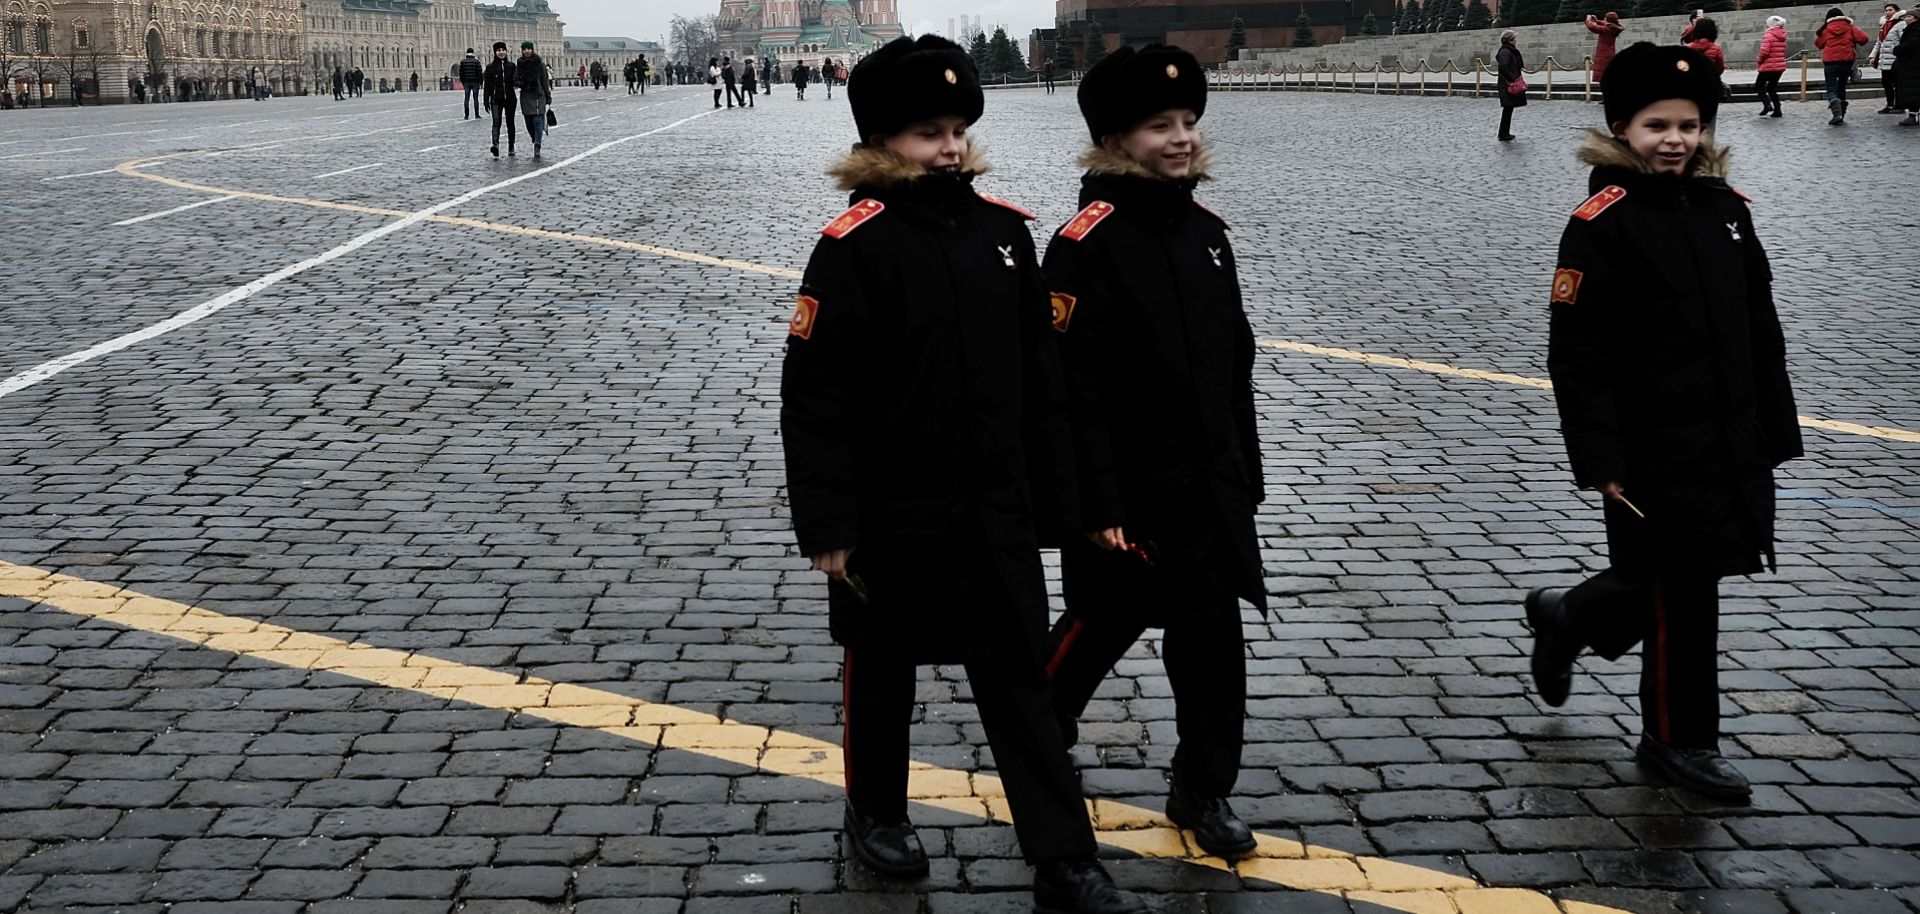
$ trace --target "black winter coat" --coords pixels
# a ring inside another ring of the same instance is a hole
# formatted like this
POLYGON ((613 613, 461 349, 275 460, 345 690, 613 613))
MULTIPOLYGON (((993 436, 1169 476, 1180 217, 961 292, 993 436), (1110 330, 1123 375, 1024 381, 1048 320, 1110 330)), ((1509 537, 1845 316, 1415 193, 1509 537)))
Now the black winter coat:
POLYGON ((496 59, 487 65, 483 79, 483 99, 490 105, 512 106, 516 100, 517 75, 516 68, 512 60, 500 60, 496 59))
POLYGON ((1525 93, 1509 93, 1508 86, 1524 77, 1524 57, 1514 46, 1504 44, 1496 54, 1497 74, 1497 89, 1502 107, 1513 108, 1527 106, 1527 97, 1525 93))
MULTIPOLYGON (((1194 183, 1159 179, 1120 156, 1096 150, 1088 154, 1080 201, 1085 210, 1052 238, 1044 263, 1069 384, 1081 527, 1086 532, 1121 527, 1130 543, 1146 548, 1151 559, 1098 548, 1081 536, 1068 540, 1062 552, 1063 587, 1070 610, 1081 614, 1117 613, 1161 627, 1203 605, 1232 606, 1234 595, 1266 609, 1254 508, 1265 496, 1252 386, 1255 340, 1244 312, 1234 257, 1222 221, 1193 200, 1194 183)), ((1203 175, 1207 157, 1203 148, 1193 162, 1203 175)))
POLYGON ((464 87, 475 87, 483 77, 484 68, 481 62, 475 56, 467 56, 460 62, 457 75, 464 87))
MULTIPOLYGON (((1899 107, 1909 112, 1920 111, 1920 23, 1910 23, 1902 33, 1900 42, 1893 48, 1894 70, 1891 76, 1895 81, 1899 107)), ((1888 74, 1883 73, 1883 78, 1887 78, 1888 74)))
POLYGON ((853 547, 849 568, 866 586, 865 602, 843 583, 830 585, 830 632, 838 643, 922 663, 1006 658, 1038 677, 1045 648, 1047 601, 1039 552, 1043 525, 1052 536, 1071 527, 1072 486, 1065 395, 1044 283, 1024 214, 975 194, 971 174, 933 175, 891 153, 861 148, 834 169, 843 187, 852 187, 855 208, 824 230, 806 270, 783 368, 781 420, 793 520, 800 550, 808 556, 853 547))
POLYGON ((1551 305, 1550 372, 1575 482, 1590 489, 1617 480, 1644 518, 1617 502, 1604 503, 1610 555, 1614 567, 1645 580, 1675 574, 1738 575, 1756 573, 1772 555, 1774 514, 1773 467, 1802 454, 1801 436, 1785 361, 1784 340, 1772 297, 1770 268, 1743 197, 1724 181, 1725 154, 1703 141, 1693 175, 1657 176, 1623 143, 1596 133, 1582 152, 1596 196, 1575 213, 1562 237, 1551 305))

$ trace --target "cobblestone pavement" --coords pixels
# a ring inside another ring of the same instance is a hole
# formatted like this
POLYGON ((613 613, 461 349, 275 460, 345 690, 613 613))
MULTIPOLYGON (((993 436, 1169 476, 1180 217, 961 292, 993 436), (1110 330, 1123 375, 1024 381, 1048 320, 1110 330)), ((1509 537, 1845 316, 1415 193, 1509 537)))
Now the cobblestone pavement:
MULTIPOLYGON (((208 316, 0 396, 0 909, 207 912, 1023 912, 1026 881, 961 677, 923 670, 913 813, 937 862, 925 885, 887 887, 848 865, 838 847, 838 651, 826 638, 823 586, 791 551, 775 422, 778 363, 794 282, 818 227, 845 205, 819 172, 851 139, 844 99, 763 97, 757 110, 712 112, 697 90, 601 95, 566 89, 542 175, 526 157, 493 161, 452 94, 0 114, 0 209, 12 256, 0 309, 0 379, 211 303, 208 316)), ((1076 754, 1116 875, 1168 912, 1913 912, 1920 901, 1920 441, 1920 308, 1909 163, 1920 135, 1869 113, 1830 129, 1812 103, 1765 122, 1732 108, 1722 129, 1774 260, 1803 414, 1892 432, 1808 431, 1809 456, 1785 470, 1781 571, 1729 585, 1723 631, 1727 748, 1759 785, 1751 808, 1728 808, 1646 782, 1631 762, 1637 666, 1585 660, 1572 703, 1550 713, 1527 692, 1518 594, 1601 566, 1598 512, 1569 486, 1546 393, 1472 371, 1540 378, 1553 239, 1585 189, 1572 152, 1597 105, 1542 103, 1518 112, 1519 143, 1495 144, 1492 102, 1247 93, 1217 96, 1205 124, 1222 155, 1205 197, 1230 219, 1256 329, 1263 337, 1460 368, 1376 365, 1318 350, 1271 348, 1257 371, 1271 494, 1260 518, 1275 614, 1246 617, 1253 699, 1239 810, 1264 832, 1260 857, 1232 866, 1198 856, 1159 816, 1174 726, 1156 641, 1141 644, 1092 703, 1076 754)), ((979 131, 999 169, 980 186, 1037 210, 1043 233, 1072 214, 1080 129, 1069 93, 994 92, 979 131)))

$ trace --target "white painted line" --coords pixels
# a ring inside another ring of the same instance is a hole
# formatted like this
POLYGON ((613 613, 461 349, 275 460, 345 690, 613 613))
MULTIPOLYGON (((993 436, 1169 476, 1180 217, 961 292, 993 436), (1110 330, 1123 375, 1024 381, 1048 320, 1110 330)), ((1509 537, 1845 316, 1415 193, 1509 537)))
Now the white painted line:
POLYGON ((426 153, 446 148, 450 148, 457 144, 443 144, 429 147, 423 149, 415 150, 415 153, 426 153))
POLYGON ((0 156, 0 160, 23 158, 37 156, 46 156, 85 151, 83 147, 46 151, 20 153, 4 156, 0 156))
POLYGON ((102 342, 88 348, 30 368, 0 381, 0 399, 38 384, 79 365, 191 325, 255 295, 285 280, 326 264, 421 221, 495 191, 553 172, 618 146, 661 133, 714 113, 709 109, 645 132, 611 140, 550 165, 474 190, 363 233, 334 248, 261 277, 160 322, 102 342))
POLYGON ((134 131, 123 131, 63 137, 58 138, 54 141, 73 141, 81 139, 142 134, 160 132, 161 127, 148 130, 134 131))
POLYGON ((290 144, 282 143, 279 143, 271 145, 252 147, 248 150, 254 152, 280 148, 290 144))
POLYGON ((177 207, 163 211, 112 223, 114 227, 130 226, 181 212, 238 198, 230 195, 201 201, 177 207))
MULTIPOLYGON (((45 178, 40 179, 44 182, 65 180, 84 177, 114 174, 118 172, 118 167, 100 170, 45 178)), ((141 169, 152 167, 162 163, 158 162, 145 162, 130 167, 141 169)))
POLYGON ((328 178, 374 168, 380 167, 385 163, 373 163, 318 175, 312 176, 313 178, 318 179, 328 178))
POLYGON ((605 115, 597 115, 592 117, 586 118, 583 122, 591 122, 599 119, 605 115))

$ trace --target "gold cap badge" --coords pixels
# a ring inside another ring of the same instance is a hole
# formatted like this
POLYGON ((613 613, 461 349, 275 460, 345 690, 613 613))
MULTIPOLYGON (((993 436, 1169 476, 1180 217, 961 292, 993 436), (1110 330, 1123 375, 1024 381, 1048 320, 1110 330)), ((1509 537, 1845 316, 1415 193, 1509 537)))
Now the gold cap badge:
POLYGON ((956 85, 958 81, 958 77, 954 70, 948 68, 944 73, 945 80, 951 85, 956 85))
POLYGON ((1690 72, 1690 63, 1685 60, 1679 60, 1675 62, 1677 71, 1684 72, 1690 72))
POLYGON ((1177 79, 1179 75, 1179 70, 1176 64, 1168 64, 1166 68, 1166 74, 1171 79, 1177 79))

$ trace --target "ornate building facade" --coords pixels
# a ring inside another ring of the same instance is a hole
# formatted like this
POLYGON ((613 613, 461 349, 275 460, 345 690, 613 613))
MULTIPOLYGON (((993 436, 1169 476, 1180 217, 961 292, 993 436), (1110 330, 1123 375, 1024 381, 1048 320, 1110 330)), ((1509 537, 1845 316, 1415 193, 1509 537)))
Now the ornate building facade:
POLYGON ((361 68, 373 87, 383 78, 397 87, 419 73, 422 90, 436 87, 441 77, 451 74, 469 46, 484 53, 498 39, 514 48, 527 39, 550 61, 563 55, 563 24, 546 0, 512 0, 504 5, 461 0, 0 0, 0 74, 15 98, 65 105, 77 87, 87 103, 132 101, 138 88, 174 97, 245 98, 248 75, 257 71, 277 95, 329 90, 333 66, 361 68))
POLYGON ((14 97, 65 104, 77 88, 85 101, 125 102, 132 94, 135 81, 156 91, 189 92, 211 98, 245 96, 248 74, 257 70, 277 93, 297 92, 301 86, 302 18, 300 0, 0 0, 0 68, 14 97))
POLYGON ((816 67, 827 58, 843 63, 855 60, 888 41, 905 34, 898 17, 897 0, 721 0, 718 37, 722 53, 737 57, 773 53, 784 67, 800 61, 816 67))
POLYGON ((559 68, 553 62, 562 49, 562 22, 546 0, 515 0, 509 5, 482 4, 466 0, 307 0, 306 19, 308 69, 318 85, 329 85, 333 67, 359 67, 375 87, 383 79, 409 85, 413 74, 419 73, 423 89, 434 88, 443 76, 451 76, 468 48, 474 48, 483 61, 489 60, 492 42, 505 41, 517 58, 521 41, 530 39, 558 76, 559 68))

